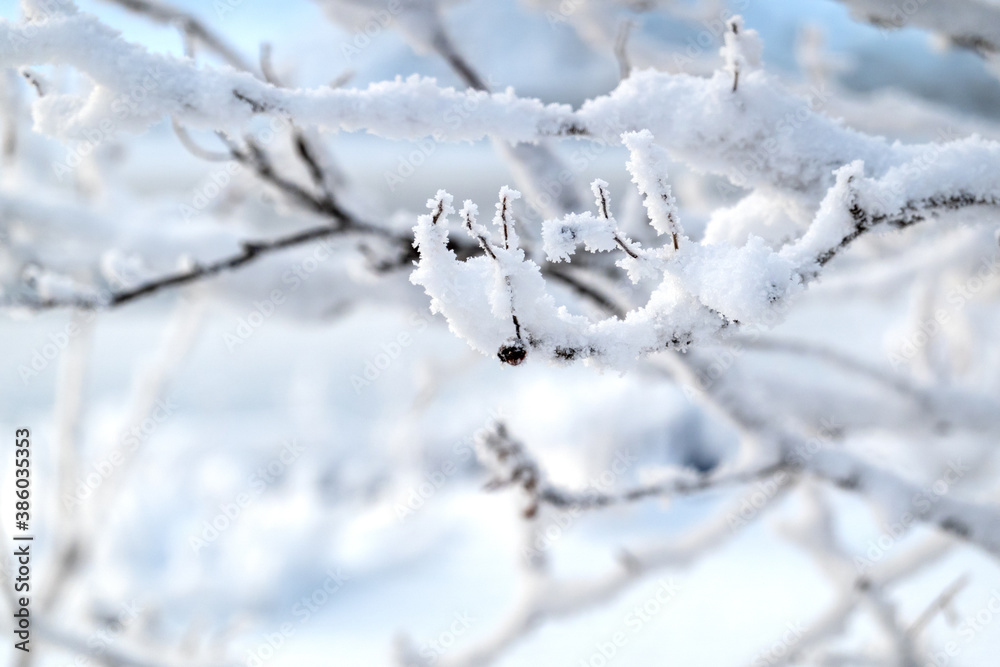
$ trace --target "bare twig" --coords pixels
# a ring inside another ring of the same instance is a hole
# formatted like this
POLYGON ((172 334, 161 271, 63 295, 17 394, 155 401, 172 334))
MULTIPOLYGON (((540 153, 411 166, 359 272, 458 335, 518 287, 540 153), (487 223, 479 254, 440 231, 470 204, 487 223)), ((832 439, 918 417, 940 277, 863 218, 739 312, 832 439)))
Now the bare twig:
POLYGON ((855 201, 850 203, 849 212, 854 221, 854 229, 836 245, 828 249, 816 258, 817 263, 821 268, 858 238, 875 227, 884 224, 894 229, 903 229, 925 220, 929 217, 935 217, 942 211, 955 211, 975 206, 1000 207, 1000 200, 994 197, 979 197, 963 192, 952 195, 937 195, 922 199, 915 199, 904 204, 900 212, 889 215, 882 213, 872 213, 855 201))

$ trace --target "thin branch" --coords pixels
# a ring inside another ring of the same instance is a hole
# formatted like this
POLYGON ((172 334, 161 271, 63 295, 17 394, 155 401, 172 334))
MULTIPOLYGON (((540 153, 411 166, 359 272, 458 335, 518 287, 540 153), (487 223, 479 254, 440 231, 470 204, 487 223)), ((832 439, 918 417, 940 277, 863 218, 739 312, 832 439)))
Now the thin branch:
POLYGON ((902 376, 882 371, 878 368, 832 348, 816 343, 774 336, 760 337, 738 334, 732 336, 728 340, 746 348, 814 357, 825 362, 842 367, 846 370, 870 379, 886 387, 924 403, 929 401, 927 394, 902 376))
MULTIPOLYGON (((611 220, 609 194, 606 181, 596 180, 592 186, 597 198, 598 212, 601 217, 606 220, 611 220)), ((622 238, 616 227, 613 236, 614 240, 621 249, 634 259, 638 259, 638 255, 622 238)))
POLYGON ((478 91, 489 91, 489 87, 486 82, 457 50, 448 35, 441 29, 435 35, 432 41, 432 45, 437 53, 445 60, 459 78, 471 88, 478 91))
POLYGON ((619 65, 620 79, 625 80, 631 75, 632 68, 627 49, 631 30, 635 27, 635 23, 631 20, 625 20, 619 27, 616 37, 614 50, 616 59, 619 65))
POLYGON ((376 236, 389 241, 399 247, 400 255, 395 260, 374 268, 381 271, 409 264, 414 255, 409 237, 363 221, 344 209, 330 195, 317 196, 278 173, 273 166, 268 155, 252 140, 247 141, 247 150, 241 150, 223 133, 218 134, 228 144, 232 158, 249 167, 263 180, 271 184, 305 209, 328 218, 331 222, 267 240, 243 241, 239 252, 206 264, 200 264, 142 283, 130 288, 93 297, 84 296, 20 301, 16 304, 38 310, 69 307, 92 309, 117 307, 170 288, 181 286, 236 269, 275 252, 331 237, 355 234, 376 236))
POLYGON ((181 286, 240 267, 273 252, 331 236, 344 233, 344 229, 324 225, 267 241, 250 241, 242 243, 242 250, 238 253, 204 265, 198 265, 146 282, 125 290, 113 292, 102 298, 77 297, 73 298, 53 298, 19 302, 17 305, 25 305, 37 310, 70 307, 85 309, 112 308, 123 305, 166 289, 181 286))
POLYGON ((941 536, 932 536, 900 555, 877 566, 868 576, 858 580, 838 598, 831 607, 817 618, 809 622, 807 631, 797 641, 793 650, 776 659, 772 664, 776 667, 783 665, 802 664, 801 659, 808 651, 825 641, 841 633, 862 599, 865 589, 870 587, 885 588, 919 571, 940 560, 951 551, 953 543, 941 536))
MULTIPOLYGON (((479 667, 490 664, 546 621, 585 613, 621 594, 651 573, 668 568, 682 568, 690 565, 711 549, 718 547, 740 533, 733 530, 730 521, 732 515, 739 512, 739 502, 735 502, 680 534, 644 548, 633 548, 622 552, 617 564, 603 574, 583 579, 576 577, 556 578, 533 566, 527 570, 519 593, 512 607, 497 627, 469 646, 444 655, 437 663, 437 667, 479 667)), ((776 505, 769 503, 748 520, 755 521, 767 515, 767 509, 776 505)), ((775 500, 786 492, 787 487, 781 487, 775 496, 775 500)))
POLYGON ((666 498, 693 494, 727 486, 737 486, 770 478, 790 470, 791 465, 780 461, 757 468, 715 475, 681 476, 663 482, 612 492, 585 491, 581 492, 564 489, 548 483, 536 460, 521 443, 512 438, 503 424, 498 424, 494 430, 482 438, 481 444, 490 457, 486 463, 495 474, 486 487, 491 490, 513 485, 520 486, 531 501, 530 508, 545 504, 556 508, 588 510, 635 502, 657 497, 666 498))
POLYGON ((916 637, 920 634, 939 612, 950 608, 951 604, 954 599, 969 582, 970 578, 968 573, 964 573, 941 592, 910 626, 907 632, 911 637, 916 637))
MULTIPOLYGON (((908 506, 911 500, 923 492, 921 487, 887 470, 879 468, 843 449, 821 448, 806 455, 801 452, 810 452, 809 443, 800 435, 778 427, 744 400, 745 386, 738 394, 723 389, 724 382, 708 386, 699 396, 718 409, 735 425, 770 441, 777 447, 780 460, 843 490, 863 495, 877 506, 888 507, 908 506)), ((995 557, 1000 558, 1000 508, 992 504, 977 504, 942 495, 929 507, 915 507, 912 511, 914 519, 979 547, 995 557)), ((693 353, 685 355, 674 354, 669 357, 675 378, 689 386, 698 386, 698 372, 705 363, 693 353)))
POLYGON ((605 313, 621 317, 625 317, 626 309, 623 305, 616 303, 612 295, 604 293, 600 288, 591 284, 574 274, 573 265, 547 263, 542 269, 544 274, 561 282, 605 313))
MULTIPOLYGON (((292 120, 292 137, 296 155, 305 166, 313 183, 324 194, 324 201, 332 202, 335 196, 328 177, 329 167, 323 164, 320 157, 324 151, 318 140, 312 140, 303 129, 292 120)), ((272 58, 273 52, 270 43, 261 43, 259 60, 261 71, 268 82, 277 87, 285 87, 274 68, 272 58)), ((344 85, 354 74, 349 70, 343 73, 329 85, 334 88, 344 85)), ((333 175, 343 181, 342 176, 338 174, 333 175)))
POLYGON ((178 27, 189 37, 198 41, 235 68, 253 73, 252 66, 238 51, 191 13, 158 0, 104 0, 121 6, 126 9, 145 16, 156 22, 178 27))
POLYGON ((547 485, 538 492, 540 501, 556 507, 565 508, 587 509, 602 508, 654 498, 668 498, 691 495, 723 487, 744 485, 768 479, 788 470, 789 466, 778 461, 755 469, 724 474, 700 476, 693 479, 681 477, 660 483, 635 487, 614 493, 576 492, 547 485))
MULTIPOLYGON (((510 278, 485 232, 477 223, 478 208, 470 201, 466 201, 461 213, 467 233, 478 242, 480 246, 493 262, 496 270, 502 273, 509 296, 511 317, 515 330, 514 337, 506 342, 499 350, 498 356, 503 363, 516 366, 526 358, 526 348, 522 339, 521 326, 516 314, 513 289, 510 278)), ((509 219, 509 210, 510 202, 507 194, 501 193, 500 211, 499 216, 504 234, 504 250, 510 250, 510 242, 508 224, 512 225, 513 221, 509 219)), ((443 212, 443 201, 440 201, 438 209, 437 220, 443 212)))
POLYGON ((176 118, 171 118, 171 124, 175 134, 183 147, 196 157, 208 161, 218 162, 223 161, 228 161, 232 159, 231 153, 225 152, 212 151, 204 148, 195 142, 187 130, 176 118))
POLYGON ((1000 201, 996 197, 978 196, 965 192, 960 192, 954 195, 939 195, 908 201, 898 212, 891 215, 869 212, 856 201, 850 202, 849 212, 854 221, 854 228, 836 245, 824 251, 815 259, 820 267, 824 266, 854 241, 877 226, 884 224, 895 229, 903 229, 937 215, 939 211, 955 211, 974 206, 999 207, 1000 201))

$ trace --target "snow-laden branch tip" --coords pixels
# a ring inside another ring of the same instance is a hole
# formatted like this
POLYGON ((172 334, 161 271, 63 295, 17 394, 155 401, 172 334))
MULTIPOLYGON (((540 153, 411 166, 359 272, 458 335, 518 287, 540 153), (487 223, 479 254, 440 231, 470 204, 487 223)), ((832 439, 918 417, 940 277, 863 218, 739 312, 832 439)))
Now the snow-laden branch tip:
POLYGON ((737 92, 741 73, 760 64, 762 48, 758 33, 753 30, 745 30, 743 18, 737 15, 730 18, 726 23, 726 30, 724 34, 724 45, 720 51, 725 63, 725 69, 733 75, 732 91, 737 92))
POLYGON ((1000 163, 1000 146, 972 139, 952 144, 918 173, 909 168, 892 168, 880 178, 865 177, 865 164, 858 160, 836 170, 833 182, 805 235, 775 251, 754 235, 741 247, 725 243, 693 242, 684 235, 666 177, 665 154, 648 131, 622 135, 631 155, 627 167, 639 189, 653 228, 670 239, 661 247, 648 249, 624 236, 611 212, 607 184, 599 180, 593 183, 598 213, 577 213, 543 223, 542 238, 550 262, 569 261, 580 244, 589 252, 622 251, 618 264, 636 282, 647 277, 659 281, 646 304, 618 317, 594 321, 558 305, 546 285, 542 269, 519 248, 508 203, 517 194, 504 188, 495 221, 504 240, 495 243, 487 230, 476 223, 471 201, 463 210, 466 231, 480 242, 486 254, 460 261, 447 246, 452 197, 442 190, 428 203, 434 214, 421 216, 414 230, 419 260, 410 281, 422 286, 431 298, 431 310, 445 314, 452 331, 476 349, 515 365, 532 356, 559 361, 588 359, 613 368, 626 369, 639 357, 665 349, 682 350, 738 330, 741 326, 782 319, 786 303, 819 276, 823 266, 858 237, 877 229, 899 229, 950 210, 1000 205, 1000 184, 985 165, 1000 163), (461 286, 462 298, 452 298, 455 284, 461 286))

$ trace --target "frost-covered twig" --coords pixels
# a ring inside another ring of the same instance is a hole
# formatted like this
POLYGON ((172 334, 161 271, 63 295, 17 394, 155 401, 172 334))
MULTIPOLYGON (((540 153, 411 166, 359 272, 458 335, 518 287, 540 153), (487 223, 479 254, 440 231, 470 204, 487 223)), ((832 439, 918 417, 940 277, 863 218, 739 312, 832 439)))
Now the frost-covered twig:
POLYGON ((942 611, 953 613, 952 606, 954 599, 968 584, 970 578, 968 573, 963 573, 943 590, 911 624, 907 631, 913 637, 920 635, 933 618, 942 611))
MULTIPOLYGON (((894 654, 904 667, 917 667, 916 656, 918 652, 913 639, 904 632, 898 618, 896 606, 880 583, 872 578, 859 575, 849 556, 841 546, 836 534, 834 519, 827 500, 815 487, 807 487, 813 512, 809 513, 802 525, 791 529, 791 533, 812 555, 829 575, 835 588, 843 592, 845 598, 856 603, 865 602, 880 623, 894 648, 894 654)), ((796 659, 802 660, 801 647, 795 647, 792 651, 796 659)))
MULTIPOLYGON (((804 437, 774 424, 743 398, 743 392, 737 394, 720 384, 708 387, 700 396, 710 402, 737 424, 772 442, 780 459, 804 473, 823 480, 845 490, 860 494, 889 513, 898 512, 907 507, 916 521, 933 526, 950 535, 974 544, 995 557, 1000 557, 1000 507, 993 504, 968 502, 945 495, 929 506, 912 505, 912 500, 922 492, 921 487, 888 470, 877 467, 842 449, 820 448, 806 456, 802 454, 813 449, 804 437)), ((676 380, 696 387, 697 364, 702 363, 693 355, 672 355, 669 359, 676 380)))
POLYGON ((876 383, 908 399, 920 410, 920 414, 936 428, 948 428, 952 427, 987 430, 1000 428, 1000 415, 996 401, 976 393, 954 389, 941 390, 918 384, 904 375, 880 368, 875 364, 869 363, 840 350, 820 343, 772 335, 763 336, 739 334, 726 339, 737 350, 752 350, 810 357, 876 383))
POLYGON ((922 404, 929 402, 927 394, 906 377, 885 371, 872 364, 866 363, 850 355, 830 347, 814 342, 775 336, 752 336, 740 334, 731 337, 728 341, 737 346, 755 350, 779 352, 788 354, 810 356, 842 368, 847 371, 866 377, 894 391, 917 400, 922 404))
MULTIPOLYGON (((740 395, 725 391, 724 382, 710 388, 706 396, 741 427, 772 441, 777 446, 778 460, 771 463, 781 463, 830 482, 841 488, 859 493, 885 508, 906 507, 911 498, 920 493, 920 487, 888 471, 876 467, 842 450, 822 449, 807 457, 801 456, 801 452, 809 449, 809 443, 791 432, 778 428, 744 402, 740 395)), ((943 496, 939 501, 930 507, 913 509, 916 519, 973 543, 996 556, 1000 556, 1000 509, 943 496)), ((455 255, 441 245, 448 235, 441 223, 447 212, 447 207, 440 207, 441 215, 435 218, 425 217, 424 223, 417 226, 417 246, 432 242, 441 249, 433 251, 442 257, 455 255)), ((673 355, 675 379, 689 386, 698 386, 696 364, 701 363, 692 356, 673 355)), ((476 260, 456 263, 466 268, 476 260)), ((440 193, 438 199, 428 203, 441 202, 447 195, 440 193)), ((425 278, 417 270, 415 281, 425 278)))
MULTIPOLYGON (((862 235, 880 229, 901 229, 946 211, 1000 205, 1000 186, 986 170, 967 171, 963 165, 971 161, 1000 162, 1000 146, 967 141, 914 175, 910 170, 890 169, 882 178, 865 178, 863 164, 856 161, 836 171, 836 181, 824 198, 806 234, 777 251, 769 248, 758 238, 752 236, 742 248, 723 243, 689 243, 683 235, 666 179, 663 151, 652 142, 652 134, 645 132, 622 135, 633 156, 627 165, 640 191, 654 230, 671 236, 673 248, 646 250, 632 242, 624 244, 613 217, 606 217, 606 185, 599 181, 594 184, 600 215, 576 214, 543 223, 543 237, 549 261, 567 261, 581 242, 591 253, 625 247, 631 256, 618 262, 634 282, 652 275, 661 281, 646 305, 619 317, 594 322, 558 307, 547 291, 540 267, 520 253, 505 258, 505 300, 513 300, 520 319, 518 338, 526 343, 528 355, 559 361, 592 359, 610 367, 629 368, 636 358, 666 349, 686 349, 692 344, 734 333, 740 326, 780 320, 789 301, 819 276, 823 267, 862 235), (965 172, 961 186, 956 187, 949 175, 965 172)), ((443 313, 456 333, 474 348, 489 355, 502 348, 505 339, 508 314, 488 305, 497 301, 494 283, 483 275, 477 257, 461 262, 451 254, 434 250, 433 244, 447 244, 447 232, 426 232, 428 225, 445 226, 449 211, 437 221, 423 215, 415 228, 419 260, 411 280, 423 286, 432 300, 432 309, 443 313), (442 291, 453 283, 479 285, 479 294, 445 304, 442 291)), ((441 191, 431 205, 450 195, 441 191)))
MULTIPOLYGON (((855 586, 841 592, 837 599, 823 614, 809 622, 807 630, 797 641, 794 650, 783 656, 776 656, 772 664, 777 666, 799 664, 799 660, 811 650, 834 637, 842 634, 851 616, 857 608, 865 593, 855 586)), ((875 569, 862 581, 863 587, 871 585, 881 588, 885 588, 904 579, 937 562, 951 551, 953 543, 939 535, 925 539, 917 545, 876 565, 875 569)))
POLYGON ((480 460, 493 474, 486 487, 491 490, 513 486, 520 487, 529 502, 526 516, 534 516, 541 504, 561 509, 591 510, 654 498, 669 498, 690 495, 709 490, 746 484, 782 475, 787 479, 789 466, 780 462, 744 471, 726 471, 712 475, 699 475, 690 471, 678 470, 665 481, 612 491, 577 491, 561 488, 550 483, 537 462, 520 442, 511 437, 505 425, 497 424, 493 429, 484 432, 478 444, 480 460))
MULTIPOLYGON (((343 180, 343 176, 335 171, 325 155, 326 151, 318 138, 292 122, 292 137, 296 155, 305 167, 314 185, 322 193, 321 202, 328 205, 334 201, 333 182, 343 180)), ((271 60, 272 53, 270 44, 264 43, 260 49, 260 68, 265 80, 275 86, 284 87, 275 71, 271 60)), ((353 73, 348 71, 330 85, 336 89, 348 80, 353 73)), ((263 149, 257 148, 256 152, 261 153, 263 149)))
MULTIPOLYGON (((553 198, 539 187, 544 183, 565 180, 564 176, 570 173, 564 161, 545 142, 527 143, 510 143, 501 139, 496 139, 493 146, 511 163, 514 176, 525 190, 529 197, 541 210, 557 214, 564 214, 579 206, 580 200, 576 192, 575 183, 567 183, 553 198)), ((432 19, 426 41, 429 45, 451 68, 456 75, 471 89, 478 92, 491 93, 491 85, 459 51, 437 12, 433 11, 429 14, 432 19)))
POLYGON ((742 16, 734 16, 726 22, 726 30, 724 34, 724 45, 721 51, 725 61, 725 68, 733 77, 732 92, 737 92, 741 74, 753 67, 759 65, 762 48, 756 31, 744 29, 742 16))
POLYGON ((142 282, 134 286, 94 296, 83 294, 73 296, 30 299, 24 298, 17 299, 7 304, 38 310, 71 307, 89 309, 114 308, 166 290, 193 283, 242 267, 259 259, 277 252, 334 236, 368 235, 386 239, 400 247, 400 256, 389 262, 375 266, 376 270, 385 270, 406 264, 409 240, 386 229, 361 221, 335 204, 331 206, 312 199, 304 190, 294 190, 311 207, 326 213, 341 224, 323 224, 270 239, 243 241, 238 252, 207 263, 194 265, 164 276, 142 282))
POLYGON ((441 88, 433 80, 413 78, 375 84, 364 90, 290 90, 273 87, 247 74, 205 68, 146 52, 87 14, 71 13, 29 27, 0 21, 0 64, 13 67, 45 63, 70 65, 87 74, 97 84, 88 97, 62 96, 58 105, 41 99, 34 104, 37 123, 41 130, 70 137, 95 127, 108 113, 116 94, 128 92, 153 73, 158 81, 122 127, 146 128, 163 116, 173 116, 186 125, 217 128, 243 122, 259 112, 289 118, 304 126, 367 131, 388 138, 420 138, 433 135, 441 141, 473 140, 488 136, 513 142, 531 142, 547 137, 577 137, 617 144, 621 133, 650 129, 675 156, 702 170, 723 175, 745 186, 767 185, 784 192, 822 196, 835 169, 860 158, 876 177, 890 168, 935 155, 939 147, 896 145, 852 131, 811 110, 809 102, 784 92, 760 69, 740 76, 739 95, 731 95, 732 74, 722 71, 709 79, 637 70, 611 94, 591 100, 575 111, 565 105, 546 105, 537 100, 518 98, 510 91, 494 94, 441 88), (441 127, 441 112, 453 107, 471 110, 456 127, 441 127))
POLYGON ((635 22, 629 20, 625 20, 619 25, 615 40, 614 53, 619 66, 619 73, 620 79, 624 79, 628 78, 632 70, 632 66, 628 54, 628 44, 630 35, 632 30, 635 26, 635 22))
MULTIPOLYGON (((617 597, 652 573, 669 568, 685 568, 711 550, 720 546, 739 533, 732 530, 731 518, 739 509, 739 502, 735 502, 690 529, 643 547, 632 547, 622 553, 618 564, 601 575, 586 577, 556 577, 534 567, 526 570, 512 607, 496 627, 468 646, 459 647, 441 657, 435 664, 439 667, 475 667, 491 664, 544 622, 584 613, 617 597)), ((527 487, 544 483, 533 460, 505 433, 486 435, 480 453, 497 476, 495 481, 501 485, 513 484, 526 491, 525 481, 534 480, 527 487)), ((532 516, 539 507, 528 494, 525 499, 532 516)), ((750 520, 756 520, 767 515, 767 509, 776 503, 770 503, 750 520)), ((774 498, 782 496, 789 487, 780 487, 774 498)))

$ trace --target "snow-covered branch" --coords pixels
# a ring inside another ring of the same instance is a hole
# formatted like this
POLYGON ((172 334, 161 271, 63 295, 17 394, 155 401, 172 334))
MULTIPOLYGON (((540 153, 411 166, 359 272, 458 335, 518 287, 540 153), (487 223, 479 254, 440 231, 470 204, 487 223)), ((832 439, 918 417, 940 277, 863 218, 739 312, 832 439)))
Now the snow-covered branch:
MULTIPOLYGON (((650 277, 658 282, 646 305, 628 312, 624 318, 612 317, 595 322, 560 307, 547 290, 540 267, 519 249, 516 241, 485 258, 458 260, 447 246, 451 196, 441 191, 428 204, 436 213, 420 217, 414 232, 420 259, 410 280, 426 288, 433 309, 446 315, 453 331, 479 351, 504 357, 512 344, 526 353, 517 355, 516 364, 527 355, 561 361, 592 359, 614 368, 628 368, 638 357, 666 349, 679 350, 736 331, 742 326, 780 319, 787 310, 787 302, 817 278, 825 265, 858 238, 873 231, 900 229, 953 210, 1000 206, 1000 188, 987 165, 1000 163, 1000 146, 975 140, 954 143, 918 172, 909 167, 893 168, 880 177, 865 177, 865 164, 857 160, 839 169, 806 234, 776 251, 753 235, 742 248, 725 243, 692 243, 683 234, 666 178, 663 153, 648 131, 622 135, 633 156, 627 166, 637 184, 654 230, 671 238, 662 248, 646 249, 634 241, 625 240, 608 208, 609 196, 604 181, 594 182, 598 212, 569 215, 543 224, 544 247, 550 261, 568 261, 580 243, 590 252, 621 250, 627 255, 617 262, 633 282, 650 277), (479 285, 467 299, 443 301, 449 284, 479 285), (490 275, 495 269, 503 278, 501 285, 490 275), (510 331, 511 313, 515 313, 515 331, 510 331)), ((502 225, 505 237, 510 224, 506 217, 502 225)))
POLYGON ((127 41, 109 27, 68 5, 65 12, 21 25, 0 20, 0 65, 13 67, 48 64, 70 65, 87 75, 96 85, 87 95, 49 95, 35 102, 36 125, 43 131, 62 136, 79 136, 82 131, 95 129, 110 114, 116 97, 152 80, 154 84, 119 129, 141 130, 167 115, 187 125, 216 129, 244 123, 257 113, 290 118, 301 125, 348 131, 364 130, 386 138, 411 139, 432 136, 441 141, 466 141, 490 137, 512 142, 533 142, 546 137, 576 137, 616 144, 623 132, 651 131, 674 156, 701 170, 722 175, 742 186, 765 186, 780 191, 820 198, 830 184, 834 169, 861 159, 872 177, 894 168, 934 158, 941 148, 935 145, 905 146, 857 133, 812 110, 809 101, 788 93, 762 69, 741 73, 738 91, 732 91, 735 64, 756 62, 751 46, 730 46, 730 66, 709 79, 647 70, 636 71, 610 94, 590 100, 579 109, 518 97, 510 90, 495 94, 439 87, 433 79, 411 77, 371 85, 366 89, 283 89, 271 85, 247 73, 199 67, 192 62, 153 54, 127 41), (460 123, 442 123, 448 112, 463 109, 460 123))
MULTIPOLYGON (((773 422, 744 396, 721 384, 707 388, 700 396, 721 410, 734 424, 767 440, 773 448, 775 458, 791 468, 831 483, 844 490, 862 494, 892 517, 908 512, 917 521, 933 526, 955 537, 972 543, 1000 559, 1000 508, 994 504, 969 502, 946 495, 936 497, 934 502, 914 502, 922 493, 922 487, 893 472, 872 464, 852 453, 838 448, 816 446, 800 435, 773 422)), ((694 376, 704 360, 693 354, 669 356, 671 371, 679 381, 694 387, 694 376)))
POLYGON ((560 509, 587 510, 603 508, 655 498, 665 499, 695 494, 709 490, 737 486, 773 478, 780 484, 786 483, 792 474, 791 467, 782 461, 743 471, 722 471, 713 475, 700 475, 691 470, 678 468, 661 477, 666 477, 653 483, 621 489, 603 490, 591 489, 580 491, 562 488, 550 482, 539 464, 521 442, 511 437, 505 425, 500 423, 481 433, 477 443, 479 459, 492 474, 486 488, 492 490, 509 487, 519 487, 527 501, 525 516, 533 518, 542 504, 560 509))

